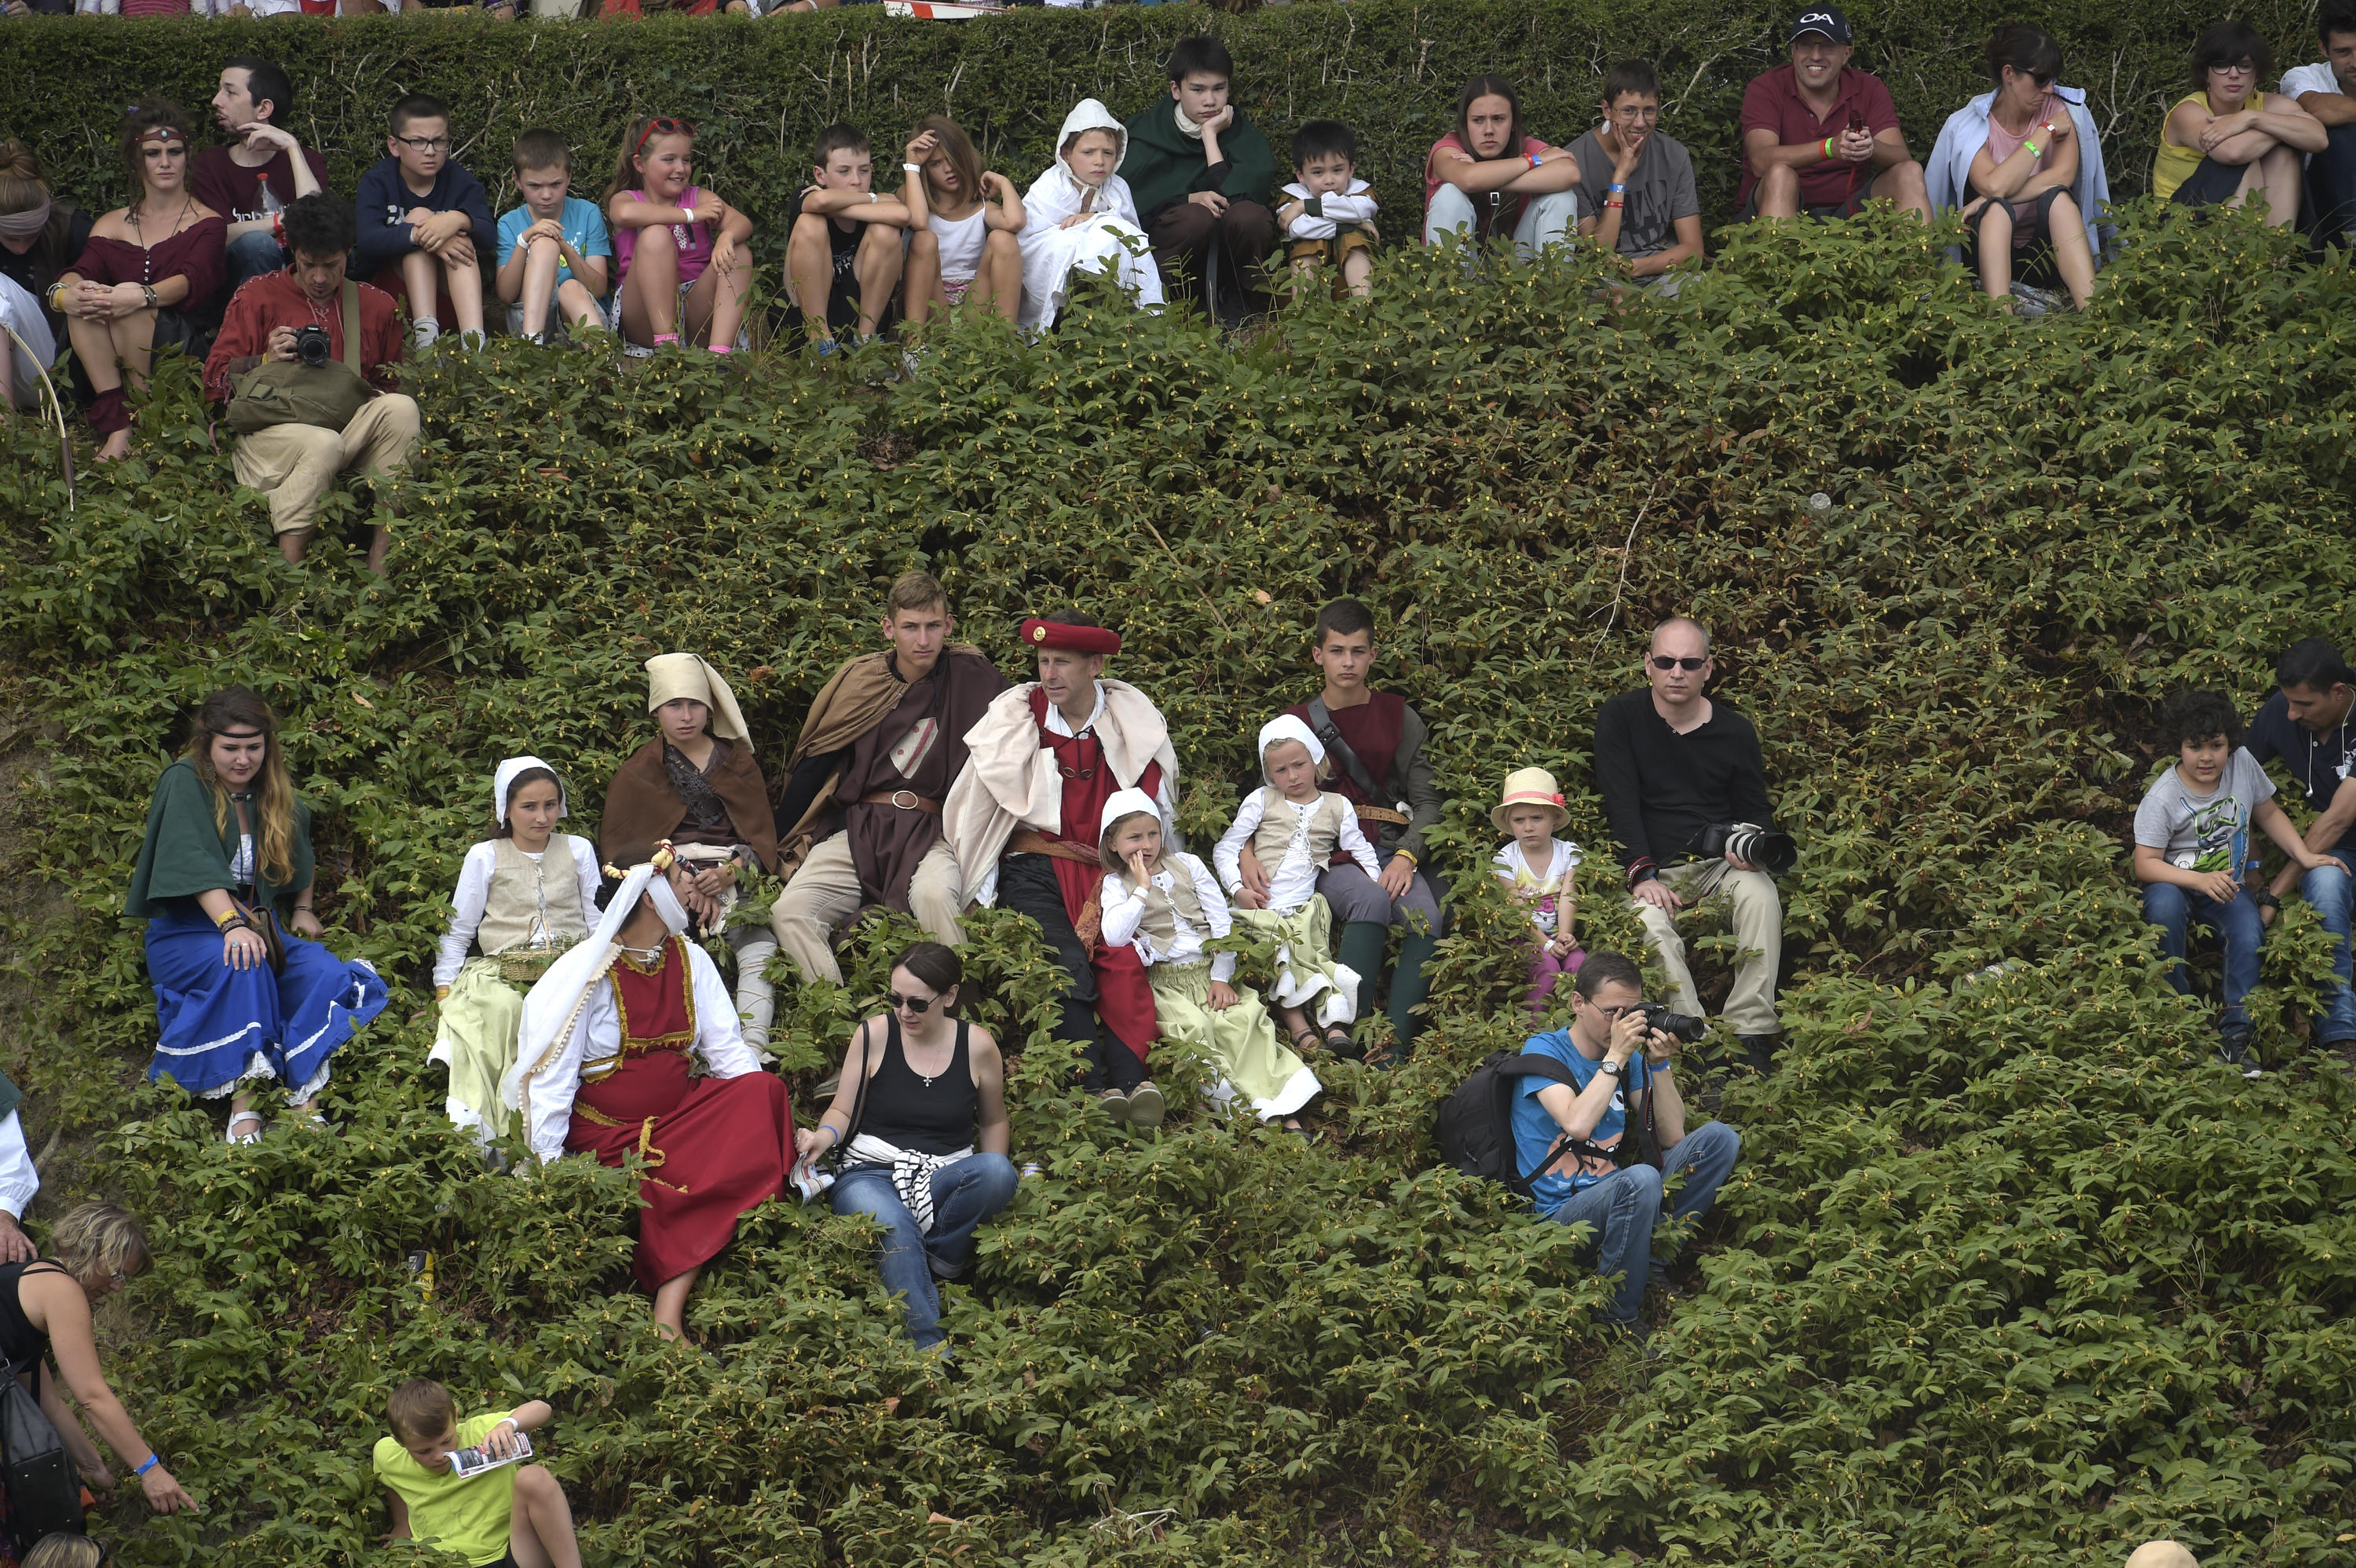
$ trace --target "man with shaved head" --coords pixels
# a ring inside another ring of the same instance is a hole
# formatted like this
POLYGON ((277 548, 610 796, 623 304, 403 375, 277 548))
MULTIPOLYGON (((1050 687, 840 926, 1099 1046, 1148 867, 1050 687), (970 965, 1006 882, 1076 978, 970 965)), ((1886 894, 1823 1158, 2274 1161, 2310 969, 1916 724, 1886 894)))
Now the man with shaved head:
POLYGON ((1598 712, 1593 766, 1612 831, 1618 841, 1629 891, 1650 943, 1661 956, 1676 1009, 1699 1017, 1703 1011, 1674 920, 1680 910, 1724 900, 1741 949, 1723 1014, 1756 1070, 1767 1072, 1781 1029, 1773 1000, 1781 954, 1781 902, 1772 875, 1728 850, 1705 856, 1702 846, 1709 829, 1740 823, 1773 827, 1758 733, 1746 716, 1704 694, 1713 672, 1708 632, 1697 623, 1682 615, 1663 622, 1654 630, 1644 667, 1649 687, 1614 696, 1598 712))

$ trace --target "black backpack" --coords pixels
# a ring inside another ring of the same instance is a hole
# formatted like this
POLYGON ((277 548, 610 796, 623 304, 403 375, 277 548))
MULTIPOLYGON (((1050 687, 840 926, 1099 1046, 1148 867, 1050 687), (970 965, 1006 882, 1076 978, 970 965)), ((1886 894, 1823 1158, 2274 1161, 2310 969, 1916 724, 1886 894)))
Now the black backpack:
MULTIPOLYGON (((1520 1172, 1511 1125, 1511 1104, 1521 1077, 1537 1075, 1578 1088, 1580 1083, 1568 1065, 1546 1055, 1499 1051, 1490 1056, 1443 1104, 1438 1115, 1436 1136, 1441 1157, 1463 1173, 1500 1183, 1526 1200, 1531 1194, 1530 1183, 1520 1172)), ((1565 1140, 1559 1140, 1547 1157, 1550 1162, 1565 1140)))
MULTIPOLYGON (((57 1531, 79 1536, 87 1533, 80 1479, 57 1429, 18 1378, 28 1368, 10 1363, 0 1389, 0 1486, 5 1486, 6 1507, 5 1532, 19 1560, 44 1536, 57 1531)), ((37 1355, 28 1365, 37 1380, 43 1375, 37 1355)))

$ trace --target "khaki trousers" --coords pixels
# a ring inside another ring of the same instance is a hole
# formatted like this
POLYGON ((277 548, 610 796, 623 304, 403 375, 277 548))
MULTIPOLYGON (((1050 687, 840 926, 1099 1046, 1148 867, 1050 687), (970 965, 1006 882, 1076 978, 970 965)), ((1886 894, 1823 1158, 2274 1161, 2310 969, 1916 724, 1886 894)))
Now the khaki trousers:
POLYGON ((340 475, 366 473, 376 479, 403 474, 420 434, 420 413, 413 399, 392 392, 369 399, 341 432, 296 423, 274 426, 238 438, 233 452, 233 469, 239 483, 263 492, 269 501, 274 534, 284 534, 311 528, 320 502, 340 475))
MULTIPOLYGON (((841 985, 842 977, 831 947, 833 926, 857 913, 864 901, 846 831, 839 832, 815 846, 772 906, 771 925, 780 945, 798 967, 806 982, 817 980, 841 985)), ((963 901, 960 872, 956 858, 944 840, 930 848, 915 871, 909 889, 910 911, 934 940, 953 946, 963 944, 963 933, 958 919, 963 901)))
MULTIPOLYGON (((1722 1017, 1739 1036, 1773 1035, 1782 1031, 1773 999, 1781 953, 1781 903, 1774 879, 1762 871, 1737 871, 1721 859, 1671 866, 1659 870, 1655 879, 1685 900, 1688 910, 1722 900, 1730 906, 1732 929, 1741 949, 1722 1017)), ((1668 912, 1641 900, 1632 901, 1669 979, 1673 1003, 1678 1011, 1699 1018, 1704 1011, 1687 964, 1685 944, 1668 912)))

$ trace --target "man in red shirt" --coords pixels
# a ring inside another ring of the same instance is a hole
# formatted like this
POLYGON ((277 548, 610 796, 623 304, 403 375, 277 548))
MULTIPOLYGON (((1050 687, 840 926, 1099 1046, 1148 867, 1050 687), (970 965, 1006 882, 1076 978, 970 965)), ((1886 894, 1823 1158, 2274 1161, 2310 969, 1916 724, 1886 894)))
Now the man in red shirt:
POLYGON ((1842 13, 1830 5, 1814 5, 1799 14, 1790 31, 1791 64, 1762 74, 1746 88, 1740 120, 1745 165, 1738 221, 1755 218, 1847 218, 1872 199, 1887 199, 1927 222, 1931 216, 1923 170, 1907 148, 1889 91, 1877 76, 1848 68, 1854 32, 1842 13))
POLYGON ((229 219, 227 262, 232 292, 253 277, 283 269, 284 261, 274 226, 275 216, 300 197, 325 188, 326 165, 319 153, 305 148, 280 123, 292 117, 293 89, 284 70, 256 55, 240 55, 224 65, 211 107, 231 144, 198 152, 189 169, 188 185, 198 200, 229 219))
MULTIPOLYGON (((266 496, 281 551, 291 563, 303 560, 319 502, 341 475, 365 473, 380 487, 404 472, 421 432, 417 404, 395 389, 403 342, 391 297, 363 283, 359 288, 361 373, 377 392, 340 431, 292 423, 273 426, 238 437, 232 457, 237 480, 266 496)), ((316 325, 328 336, 331 361, 344 355, 342 292, 347 254, 357 235, 353 208, 320 192, 294 202, 284 214, 286 244, 294 255, 291 268, 252 279, 234 295, 204 369, 204 385, 209 400, 226 406, 234 396, 233 379, 265 361, 294 361, 297 327, 316 325)), ((381 521, 374 527, 368 560, 369 571, 382 575, 390 529, 381 521)), ((380 495, 378 512, 393 514, 380 495)))

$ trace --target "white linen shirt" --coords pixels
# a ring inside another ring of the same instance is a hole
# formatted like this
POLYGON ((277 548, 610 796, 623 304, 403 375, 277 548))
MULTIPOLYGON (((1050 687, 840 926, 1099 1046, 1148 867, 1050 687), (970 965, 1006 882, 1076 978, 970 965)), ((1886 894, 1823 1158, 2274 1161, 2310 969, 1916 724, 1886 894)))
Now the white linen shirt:
MULTIPOLYGON (((1309 847, 1309 819, 1318 805, 1290 802, 1301 817, 1280 865, 1267 869, 1270 881, 1266 908, 1277 913, 1288 915, 1304 907, 1316 891, 1317 880, 1325 867, 1312 859, 1309 847)), ((1214 858, 1222 882, 1230 890, 1241 887, 1240 856, 1243 846, 1254 837, 1266 816, 1267 797, 1275 793, 1272 786, 1264 786, 1247 795, 1234 822, 1214 849, 1214 858)), ((1344 809, 1337 847, 1353 858, 1370 880, 1379 880, 1381 866, 1359 827, 1355 806, 1333 792, 1320 792, 1319 803, 1329 797, 1342 801, 1344 809)))
MULTIPOLYGON (((1167 854, 1151 881, 1167 893, 1182 872, 1189 877, 1196 891, 1207 930, 1196 930, 1173 905, 1175 933, 1168 949, 1158 948, 1151 935, 1141 928, 1147 903, 1142 890, 1130 891, 1123 874, 1108 874, 1100 896, 1102 941, 1110 947, 1133 944, 1146 965, 1193 963, 1205 957, 1206 941, 1229 936, 1233 923, 1227 901, 1208 867, 1195 855, 1174 852, 1167 854)), ((1211 955, 1211 979, 1224 983, 1232 979, 1236 966, 1236 954, 1225 952, 1211 955)))
MULTIPOLYGON (((437 988, 452 984, 469 955, 487 907, 488 892, 497 862, 496 842, 487 840, 474 845, 466 853, 452 899, 453 919, 439 944, 432 981, 437 988)), ((596 923, 596 895, 603 882, 594 845, 587 839, 573 835, 552 834, 548 854, 558 853, 560 841, 568 845, 578 880, 584 920, 593 928, 596 923)), ((518 850, 535 861, 542 858, 518 850)))

